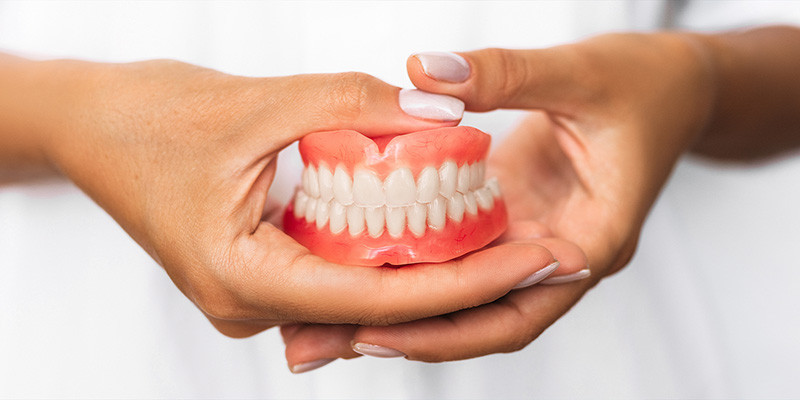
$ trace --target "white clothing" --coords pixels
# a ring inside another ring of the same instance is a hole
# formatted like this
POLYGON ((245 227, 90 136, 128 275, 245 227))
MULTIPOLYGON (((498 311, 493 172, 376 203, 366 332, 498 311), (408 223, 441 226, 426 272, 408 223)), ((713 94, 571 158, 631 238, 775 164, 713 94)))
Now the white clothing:
MULTIPOLYGON (((692 158, 681 162, 645 226, 637 256, 632 264, 588 293, 578 305, 523 351, 446 364, 425 364, 399 359, 339 360, 315 372, 293 376, 286 367, 277 329, 249 339, 233 340, 218 334, 161 270, 103 211, 70 184, 0 188, 0 397, 385 398, 800 397, 794 377, 800 376, 799 263, 794 246, 799 243, 800 157, 759 166, 739 167, 709 164, 692 158)), ((662 3, 601 2, 337 3, 202 3, 0 2, 0 49, 45 57, 66 57, 110 61, 173 58, 237 74, 260 76, 360 70, 397 85, 409 87, 404 66, 409 53, 428 50, 464 50, 485 47, 533 48, 568 42, 610 30, 654 28, 661 19, 662 3)), ((800 4, 789 2, 692 2, 679 12, 679 25, 691 28, 726 28, 756 23, 800 21, 800 4)), ((519 113, 468 114, 463 122, 494 134, 496 142, 510 129, 519 113)), ((294 147, 282 153, 275 195, 286 199, 287 191, 298 179, 299 158, 294 147)))

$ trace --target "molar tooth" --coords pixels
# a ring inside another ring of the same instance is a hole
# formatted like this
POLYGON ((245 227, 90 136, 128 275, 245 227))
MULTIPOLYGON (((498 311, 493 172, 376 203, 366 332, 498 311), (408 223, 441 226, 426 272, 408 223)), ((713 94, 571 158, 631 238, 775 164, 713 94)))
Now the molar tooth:
POLYGON ((452 197, 447 200, 447 214, 450 218, 456 222, 462 222, 465 209, 465 204, 463 195, 459 193, 454 193, 452 197))
POLYGON ((354 172, 353 189, 353 199, 355 203, 360 206, 375 207, 381 206, 385 204, 385 193, 384 193, 381 180, 371 171, 363 169, 359 169, 354 172))
POLYGON ((419 175, 417 182, 417 201, 421 203, 430 203, 438 195, 440 188, 439 175, 436 169, 432 167, 425 167, 419 175))
POLYGON ((413 204, 416 199, 416 187, 411 169, 403 167, 392 171, 385 180, 384 185, 387 206, 407 206, 413 204))
POLYGON ((439 196, 428 204, 428 222, 430 227, 436 230, 444 228, 446 220, 446 201, 444 197, 439 196))
POLYGON ((302 172, 301 181, 302 191, 307 194, 310 193, 310 188, 308 175, 309 171, 309 167, 305 167, 302 172))
POLYGON ((445 198, 452 196, 456 189, 458 176, 458 168, 455 162, 451 161, 445 161, 439 169, 440 188, 440 192, 445 198))
POLYGON ((488 187, 484 187, 475 191, 475 196, 478 206, 483 210, 487 211, 492 209, 494 205, 494 197, 491 191, 488 187))
POLYGON ((347 223, 350 235, 355 236, 359 234, 364 230, 365 226, 365 222, 364 209, 355 205, 351 205, 347 207, 347 223))
POLYGON ((384 207, 371 207, 365 209, 365 215, 367 227, 368 232, 371 237, 376 238, 380 236, 383 232, 384 228, 385 214, 384 207))
POLYGON ((337 202, 341 203, 343 205, 348 206, 353 203, 353 182, 349 175, 343 167, 337 165, 333 177, 333 192, 337 202))
POLYGON ((406 213, 404 207, 386 207, 386 226, 387 230, 391 236, 396 238, 402 236, 404 230, 406 226, 406 213))
POLYGON ((485 168, 483 161, 479 161, 474 163, 470 167, 470 190, 477 190, 483 185, 485 168))
POLYGON ((474 192, 468 192, 464 194, 464 198, 465 208, 469 214, 476 215, 478 211, 477 204, 474 192))
POLYGON ((343 231, 347 224, 347 208, 339 203, 334 201, 332 201, 330 209, 330 217, 329 227, 332 233, 337 234, 343 231))
POLYGON ((326 224, 328 222, 330 207, 329 203, 325 202, 320 199, 317 204, 316 209, 316 214, 315 218, 316 222, 316 227, 321 230, 326 224))
POLYGON ((424 235, 426 228, 427 208, 424 204, 416 203, 407 209, 408 223, 408 228, 415 236, 420 237, 424 235))
POLYGON ((304 217, 308 200, 308 196, 306 195, 304 191, 301 190, 296 193, 293 212, 295 218, 299 219, 304 217))
POLYGON ((320 194, 319 189, 319 184, 317 170, 313 165, 309 165, 308 170, 308 175, 309 190, 307 193, 310 197, 314 198, 318 198, 320 194))
POLYGON ((317 199, 312 197, 309 197, 309 199, 306 205, 305 216, 306 222, 311 223, 315 221, 316 213, 317 199))
POLYGON ((498 179, 495 177, 491 177, 493 178, 489 179, 486 185, 490 190, 495 197, 499 197, 501 196, 501 192, 498 179))
POLYGON ((320 198, 325 202, 329 202, 333 197, 333 175, 329 168, 323 164, 319 164, 318 177, 320 198))
POLYGON ((470 183, 470 166, 465 162, 458 170, 457 185, 456 190, 461 193, 466 193, 469 191, 470 183))

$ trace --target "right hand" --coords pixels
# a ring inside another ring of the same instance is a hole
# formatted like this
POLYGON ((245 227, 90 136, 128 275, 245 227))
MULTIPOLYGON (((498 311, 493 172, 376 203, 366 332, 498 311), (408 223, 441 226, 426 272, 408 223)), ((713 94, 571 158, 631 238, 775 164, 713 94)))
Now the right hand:
POLYGON ((181 291, 194 302, 220 332, 233 337, 246 337, 283 322, 343 323, 367 325, 396 323, 442 314, 490 302, 506 294, 512 287, 555 260, 547 249, 524 241, 498 246, 443 264, 420 264, 402 268, 362 267, 335 265, 313 255, 270 223, 267 193, 275 173, 277 152, 309 132, 350 128, 373 136, 457 125, 461 111, 447 121, 426 120, 404 113, 398 102, 398 89, 367 75, 354 73, 263 78, 237 77, 169 60, 117 65, 50 62, 47 77, 62 79, 55 86, 63 96, 49 96, 60 101, 51 111, 55 117, 42 135, 41 150, 48 160, 104 208, 166 271, 181 291))

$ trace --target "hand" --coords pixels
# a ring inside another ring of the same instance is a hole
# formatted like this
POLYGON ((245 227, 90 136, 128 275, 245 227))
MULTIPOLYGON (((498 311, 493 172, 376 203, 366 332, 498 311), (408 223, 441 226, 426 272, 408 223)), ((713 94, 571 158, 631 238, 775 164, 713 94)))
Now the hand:
POLYGON ((471 70, 460 72, 452 57, 431 66, 432 57, 424 54, 409 58, 408 69, 413 83, 422 90, 455 96, 465 101, 468 111, 487 111, 499 108, 542 110, 532 113, 493 154, 489 163, 501 180, 512 221, 529 221, 515 226, 509 235, 535 237, 534 241, 546 245, 566 267, 565 276, 549 280, 558 286, 536 286, 512 292, 493 303, 443 316, 384 327, 354 327, 294 326, 283 329, 290 366, 300 360, 356 357, 349 344, 364 354, 400 356, 423 361, 446 361, 519 350, 532 341, 580 299, 583 294, 598 281, 623 267, 632 257, 644 218, 680 154, 689 146, 708 120, 714 89, 710 84, 708 65, 692 41, 682 36, 666 34, 646 35, 605 35, 580 43, 543 50, 516 51, 492 49, 461 54, 471 70), (587 261, 571 242, 586 251, 587 261))
MULTIPOLYGON (((441 122, 405 114, 419 109, 398 94, 400 90, 364 74, 311 75, 264 79, 237 77, 177 62, 161 61, 114 65, 59 61, 35 64, 40 73, 26 93, 49 105, 47 114, 36 134, 42 155, 99 203, 166 271, 182 292, 193 301, 219 331, 234 338, 252 335, 278 323, 305 322, 387 324, 439 314, 492 301, 554 259, 544 247, 524 243, 496 247, 450 263, 401 269, 352 267, 332 264, 312 255, 270 223, 270 208, 265 206, 279 150, 309 132, 350 128, 374 135, 420 130, 456 124, 461 114, 458 101, 440 96, 422 96, 422 111, 438 108, 437 115, 451 115, 441 122)), ((0 139, 12 138, 13 130, 0 129, 0 139)))

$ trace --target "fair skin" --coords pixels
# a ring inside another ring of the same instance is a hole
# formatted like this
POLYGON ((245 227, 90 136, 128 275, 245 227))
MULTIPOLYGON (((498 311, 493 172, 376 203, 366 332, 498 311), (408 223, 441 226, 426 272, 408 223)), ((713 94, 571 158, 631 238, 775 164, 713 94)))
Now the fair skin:
POLYGON ((523 237, 555 238, 577 244, 586 254, 592 277, 557 286, 537 286, 513 292, 492 303, 442 316, 388 326, 347 326, 293 325, 282 328, 289 366, 310 360, 357 357, 350 344, 365 343, 392 349, 412 360, 435 362, 465 359, 495 353, 516 351, 526 346, 574 305, 590 287, 624 267, 633 255, 642 225, 649 210, 679 157, 688 151, 724 160, 758 160, 800 147, 800 81, 795 77, 800 65, 800 30, 789 27, 769 27, 751 31, 709 35, 676 33, 604 35, 578 43, 541 50, 481 50, 462 54, 472 70, 465 82, 443 82, 426 75, 417 58, 409 58, 408 71, 413 83, 422 90, 452 95, 465 101, 467 110, 483 112, 501 108, 534 110, 495 151, 490 161, 503 186, 512 220, 521 221, 512 235, 523 237))
POLYGON ((310 132, 351 128, 372 135, 408 132, 458 124, 458 120, 434 121, 405 114, 398 105, 398 89, 362 73, 261 78, 238 77, 178 62, 162 60, 125 64, 105 64, 63 60, 36 62, 0 54, 0 184, 63 176, 71 180, 113 217, 165 270, 176 285, 203 313, 220 332, 231 337, 247 337, 279 324, 304 322, 385 325, 438 315, 497 300, 533 273, 555 261, 554 253, 532 240, 519 240, 473 253, 443 264, 421 264, 402 269, 356 267, 333 264, 313 255, 270 223, 279 209, 266 196, 275 173, 277 152, 310 132))

